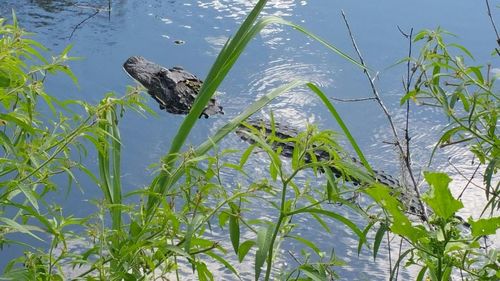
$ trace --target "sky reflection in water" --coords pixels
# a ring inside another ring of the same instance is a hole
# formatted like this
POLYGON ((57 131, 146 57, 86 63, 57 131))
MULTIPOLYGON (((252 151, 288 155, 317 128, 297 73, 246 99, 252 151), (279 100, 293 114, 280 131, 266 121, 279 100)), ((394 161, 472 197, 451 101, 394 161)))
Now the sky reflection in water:
MULTIPOLYGON (((38 34, 35 38, 57 52, 70 43, 74 44, 73 55, 85 58, 71 65, 80 80, 80 91, 65 79, 48 79, 47 90, 65 98, 79 98, 96 103, 106 91, 114 91, 120 95, 128 84, 134 84, 121 69, 121 65, 128 56, 141 55, 168 67, 179 65, 200 77, 204 77, 220 49, 251 9, 254 1, 241 0, 197 1, 128 0, 114 1, 110 17, 106 10, 108 1, 29 1, 5 0, 0 11, 5 16, 14 8, 22 25, 38 34), (72 30, 86 18, 90 18, 78 27, 69 41, 72 30), (96 8, 103 10, 90 19, 96 8)), ((340 8, 345 9, 360 47, 369 65, 380 72, 377 84, 382 95, 400 125, 404 119, 404 110, 397 105, 402 92, 401 79, 405 72, 404 67, 386 68, 406 55, 407 43, 397 29, 396 24, 407 30, 412 26, 416 29, 442 27, 459 35, 458 41, 470 49, 476 56, 478 64, 492 60, 488 55, 495 44, 482 6, 469 1, 388 1, 373 3, 365 1, 285 1, 270 1, 263 14, 282 16, 311 30, 343 50, 354 56, 350 42, 340 16, 340 8), (448 15, 445 20, 441 12, 445 7, 448 15)), ((189 141, 199 143, 246 106, 275 87, 298 78, 316 82, 330 97, 355 98, 370 96, 370 88, 361 71, 310 39, 287 27, 273 25, 266 28, 252 41, 220 88, 220 98, 227 114, 214 119, 200 120, 189 141)), ((160 116, 146 119, 130 114, 122 122, 124 185, 130 189, 147 184, 151 178, 150 171, 144 171, 148 165, 157 161, 168 150, 171 138, 182 118, 159 111, 153 100, 150 104, 160 116)), ((385 118, 374 103, 336 103, 341 114, 376 168, 398 175, 398 160, 391 145, 385 144, 392 139, 385 118)), ((325 246, 335 246, 335 253, 351 264, 338 269, 341 275, 355 278, 387 276, 386 252, 373 262, 368 252, 358 258, 355 252, 357 241, 342 228, 333 228, 331 235, 316 230, 319 226, 307 218, 299 218, 299 233, 315 239, 325 246)), ((316 97, 304 88, 299 88, 280 98, 268 108, 280 122, 301 128, 308 122, 314 123, 325 129, 334 129, 338 127, 316 97)), ((446 122, 436 110, 416 108, 412 117, 413 159, 416 167, 425 167, 437 134, 446 122)), ((453 194, 459 194, 465 182, 448 163, 448 159, 458 162, 470 156, 464 148, 454 147, 440 153, 432 169, 444 169, 454 175, 456 189, 453 194)), ((481 190, 469 188, 463 198, 471 208, 464 212, 464 216, 477 215, 483 198, 481 190)), ((245 148, 246 144, 234 136, 222 141, 221 147, 245 148)), ((251 163, 257 175, 264 173, 258 167, 266 167, 267 163, 263 157, 255 157, 251 163)), ((256 206, 257 216, 270 216, 272 209, 256 206)), ((68 199, 68 205, 81 205, 81 194, 68 199)), ((470 175, 473 171, 472 166, 462 162, 458 168, 470 175)), ((297 250, 300 246, 294 243, 287 243, 284 250, 297 250)), ((283 263, 293 263, 293 259, 285 253, 283 263)), ((87 191, 86 196, 93 195, 94 191, 87 191)), ((306 183, 305 174, 301 182, 306 183)))

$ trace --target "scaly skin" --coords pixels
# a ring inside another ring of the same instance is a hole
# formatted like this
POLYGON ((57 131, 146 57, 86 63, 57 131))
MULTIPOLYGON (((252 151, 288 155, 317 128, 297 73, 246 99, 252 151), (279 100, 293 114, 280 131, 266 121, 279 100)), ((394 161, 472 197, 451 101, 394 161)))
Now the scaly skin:
MULTIPOLYGON (((274 141, 272 145, 273 149, 277 149, 279 147, 281 150, 281 155, 285 157, 292 157, 295 146, 295 142, 285 140, 296 138, 298 132, 294 129, 275 122, 274 131, 269 121, 261 120, 246 120, 246 125, 240 125, 236 131, 237 135, 242 139, 248 142, 253 143, 252 139, 248 137, 249 136, 243 132, 250 132, 251 130, 246 126, 250 126, 260 131, 265 135, 270 135, 274 132, 275 136, 284 141, 274 141)), ((415 196, 411 191, 403 187, 398 180, 382 171, 374 170, 374 174, 371 180, 384 184, 394 190, 398 195, 399 199, 407 209, 408 213, 422 217, 422 213, 417 203, 415 196)), ((368 182, 360 178, 356 178, 351 175, 346 176, 343 170, 332 165, 330 168, 333 173, 336 177, 343 178, 355 185, 367 184, 368 182)), ((326 161, 331 160, 334 156, 323 150, 318 149, 314 152, 315 156, 318 161, 326 161)), ((360 161, 353 157, 349 157, 346 160, 361 168, 362 166, 360 161)), ((305 163, 310 163, 311 159, 306 154, 305 163)))
MULTIPOLYGON (((180 67, 175 67, 168 69, 139 56, 132 56, 124 63, 123 67, 128 74, 146 88, 151 97, 157 101, 161 109, 174 114, 188 114, 201 87, 203 82, 194 75, 186 71, 180 67)), ((221 107, 216 100, 212 98, 201 115, 207 118, 212 115, 218 114, 224 114, 221 107)))

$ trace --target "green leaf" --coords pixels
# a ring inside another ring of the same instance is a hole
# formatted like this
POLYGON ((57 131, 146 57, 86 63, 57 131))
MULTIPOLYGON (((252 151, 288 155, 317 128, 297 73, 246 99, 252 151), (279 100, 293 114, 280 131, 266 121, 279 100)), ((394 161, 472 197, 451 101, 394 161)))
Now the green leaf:
POLYGON ((447 45, 450 46, 455 47, 461 50, 468 56, 472 59, 474 59, 474 58, 471 52, 463 46, 455 43, 451 43, 447 45))
MULTIPOLYGON (((2 131, 0 131, 0 143, 3 147, 7 154, 10 154, 15 155, 16 151, 16 150, 13 145, 8 136, 2 131)), ((4 155, 3 157, 5 157, 4 155)))
POLYGON ((448 187, 451 180, 448 175, 444 173, 440 173, 424 172, 424 176, 426 180, 431 186, 430 190, 423 195, 422 199, 431 207, 435 214, 442 218, 447 219, 451 217, 459 210, 464 207, 461 201, 454 199, 448 187))
POLYGON ((239 262, 241 263, 246 255, 252 247, 253 246, 256 244, 255 241, 252 240, 248 240, 244 242, 239 246, 238 257, 239 262))
POLYGON ((409 99, 415 100, 416 97, 418 93, 416 90, 412 90, 407 93, 407 94, 402 97, 400 101, 400 105, 402 105, 406 103, 409 99))
POLYGON ((296 240, 301 243, 310 248, 318 255, 320 255, 321 251, 321 249, 316 246, 317 245, 313 242, 302 237, 291 235, 287 235, 287 238, 291 238, 296 240))
POLYGON ((331 233, 331 230, 327 222, 325 222, 320 215, 313 213, 311 213, 311 215, 323 228, 327 233, 331 233))
POLYGON ((5 227, 6 226, 10 227, 13 231, 9 230, 8 232, 14 232, 14 231, 27 234, 31 236, 40 241, 45 241, 45 240, 32 233, 31 231, 34 230, 42 232, 43 231, 39 228, 35 226, 26 225, 22 225, 13 220, 7 218, 1 217, 0 218, 0 222, 4 223, 4 225, 0 225, 1 226, 2 232, 6 232, 5 227))
POLYGON ((191 247, 191 241, 193 237, 194 233, 198 226, 203 220, 203 218, 201 215, 197 215, 188 225, 188 226, 184 239, 185 239, 184 246, 184 250, 185 252, 189 252, 191 247))
POLYGON ((39 206, 38 205, 38 194, 28 185, 23 183, 19 183, 18 186, 26 197, 27 199, 34 208, 38 211, 39 206))
POLYGON ((311 83, 307 83, 307 86, 321 99, 323 103, 327 108, 337 123, 341 128, 344 134, 355 151, 361 162, 366 169, 373 175, 373 170, 366 159, 359 146, 350 132, 345 123, 338 112, 328 98, 315 84, 311 83))
POLYGON ((397 270, 398 272, 401 265, 400 264, 408 254, 412 252, 415 249, 410 249, 408 250, 407 250, 401 254, 400 254, 398 259, 397 259, 396 263, 391 271, 391 272, 390 276, 388 280, 395 280, 395 278, 394 277, 397 270))
POLYGON ((165 245, 164 248, 166 250, 174 253, 180 256, 189 257, 190 255, 181 248, 177 246, 173 245, 165 245))
POLYGON ((325 173, 325 176, 327 180, 326 188, 326 192, 327 198, 329 202, 332 202, 335 194, 335 196, 338 196, 339 192, 340 192, 334 175, 330 167, 324 166, 323 165, 323 169, 325 173))
POLYGON ((350 220, 345 217, 334 212, 317 208, 304 208, 306 209, 302 209, 292 212, 288 213, 289 216, 301 213, 320 214, 327 216, 338 221, 342 223, 351 229, 360 239, 364 241, 364 235, 362 231, 357 227, 357 225, 350 220))
POLYGON ((428 268, 425 265, 419 272, 419 274, 417 276, 416 281, 422 281, 424 280, 425 274, 428 268))
POLYGON ((484 80, 483 76, 479 67, 469 67, 469 71, 470 69, 476 76, 480 84, 484 84, 484 80))
POLYGON ((238 250, 240 238, 239 214, 240 211, 238 207, 234 204, 230 204, 232 212, 232 213, 229 218, 229 232, 232 245, 236 255, 237 253, 238 255, 238 250))
POLYGON ((213 275, 207 267, 205 263, 201 262, 195 262, 195 265, 196 271, 198 274, 198 280, 201 281, 206 281, 210 280, 210 281, 214 280, 213 275))
POLYGON ((388 229, 387 225, 385 223, 381 223, 380 227, 377 231, 377 232, 375 236, 373 250, 373 257, 375 261, 380 245, 384 235, 388 229))
POLYGON ((387 187, 383 185, 376 183, 370 188, 368 188, 365 192, 371 197, 385 210, 392 216, 393 222, 390 228, 392 232, 393 232, 407 238, 413 242, 417 242, 421 238, 426 236, 426 232, 422 229, 412 226, 411 221, 407 218, 402 210, 402 207, 400 203, 391 193, 392 191, 387 187))
POLYGON ((213 252, 209 251, 209 252, 204 253, 221 263, 235 275, 237 276, 240 281, 241 279, 241 277, 240 277, 238 272, 227 260, 222 257, 218 255, 213 252))
POLYGON ((141 226, 134 220, 132 220, 130 224, 129 231, 132 237, 137 237, 142 231, 143 230, 141 226))
POLYGON ((361 239, 359 239, 357 250, 358 257, 360 254, 362 249, 363 243, 365 240, 366 242, 366 237, 368 233, 375 223, 375 221, 370 221, 363 231, 363 238, 361 239))
POLYGON ((240 158, 240 162, 239 163, 240 167, 243 167, 249 158, 255 146, 252 145, 248 147, 241 156, 240 158))
POLYGON ((222 229, 223 228, 229 219, 230 215, 226 212, 228 211, 224 211, 220 213, 218 217, 219 219, 219 225, 222 229))
POLYGON ((260 228, 257 233, 257 251, 255 257, 255 280, 259 279, 263 266, 266 260, 268 255, 271 242, 271 237, 273 232, 274 226, 270 225, 266 228, 260 228))
POLYGON ((489 199, 490 194, 496 194, 496 192, 492 187, 492 179, 494 176, 497 170, 500 169, 500 157, 496 157, 492 159, 488 165, 485 170, 483 179, 486 186, 486 198, 489 199))
POLYGON ((471 219, 468 221, 471 226, 472 232, 472 236, 477 237, 496 234, 495 233, 500 227, 500 217, 494 217, 492 218, 480 219, 476 221, 474 221, 471 219))
POLYGON ((35 134, 35 128, 33 127, 29 124, 21 119, 17 117, 12 114, 6 114, 0 113, 0 119, 6 121, 14 123, 23 129, 27 132, 31 134, 35 134))
POLYGON ((318 274, 318 270, 314 269, 312 266, 307 264, 308 265, 303 265, 299 267, 302 272, 312 280, 317 281, 322 281, 326 280, 326 276, 318 274))

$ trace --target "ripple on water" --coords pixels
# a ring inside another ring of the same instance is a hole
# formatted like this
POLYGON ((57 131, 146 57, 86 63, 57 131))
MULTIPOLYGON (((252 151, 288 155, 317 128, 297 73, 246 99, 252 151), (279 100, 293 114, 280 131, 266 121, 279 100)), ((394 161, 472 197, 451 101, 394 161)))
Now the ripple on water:
MULTIPOLYGON (((289 82, 296 80, 303 80, 312 82, 322 88, 330 87, 333 83, 333 72, 330 67, 324 64, 313 64, 301 62, 297 62, 292 58, 280 58, 270 62, 259 71, 249 77, 248 88, 249 96, 253 96, 257 99, 274 89, 289 82)), ((311 122, 315 120, 314 114, 303 108, 316 105, 321 101, 309 90, 304 87, 299 87, 292 90, 276 99, 270 106, 273 112, 278 119, 285 120, 288 125, 303 127, 306 120, 311 122)))
MULTIPOLYGON (((211 8, 215 10, 219 13, 227 17, 230 17, 238 19, 243 19, 254 6, 256 1, 240 0, 214 0, 212 1, 198 1, 198 6, 202 8, 211 8)), ((268 15, 270 14, 284 16, 289 16, 293 14, 293 9, 297 4, 295 0, 272 0, 267 3, 266 8, 262 13, 262 15, 268 15)), ((302 0, 301 5, 305 5, 308 3, 302 0)))

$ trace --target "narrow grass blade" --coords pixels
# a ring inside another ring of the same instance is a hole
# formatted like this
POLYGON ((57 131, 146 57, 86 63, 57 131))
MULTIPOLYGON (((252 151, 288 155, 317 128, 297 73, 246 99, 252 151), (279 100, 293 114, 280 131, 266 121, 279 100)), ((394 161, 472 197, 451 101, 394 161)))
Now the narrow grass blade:
POLYGON ((362 231, 350 220, 346 218, 345 217, 331 211, 315 208, 306 208, 308 209, 303 209, 299 211, 291 212, 288 214, 289 216, 301 213, 308 213, 313 214, 313 213, 325 215, 342 223, 348 227, 362 240, 364 236, 362 231))
POLYGON ((11 230, 10 232, 18 232, 30 235, 32 237, 40 241, 44 241, 44 240, 31 232, 31 230, 35 230, 38 228, 33 226, 27 225, 22 225, 13 220, 7 218, 1 217, 0 216, 0 221, 5 225, 3 226, 7 226, 12 229, 11 230))
POLYGON ((374 173, 372 169, 354 138, 341 117, 327 97, 317 86, 312 83, 307 83, 307 85, 313 92, 317 94, 324 104, 328 109, 345 134, 351 145, 357 154, 360 160, 368 171, 372 174, 374 173))
MULTIPOLYGON (((237 32, 234 38, 227 42, 219 54, 215 62, 209 72, 191 109, 189 114, 185 118, 173 140, 168 154, 164 157, 163 161, 166 166, 166 170, 161 173, 150 187, 152 191, 158 194, 164 194, 171 181, 170 176, 180 151, 191 130, 216 90, 227 74, 232 66, 246 46, 246 42, 242 40, 251 28, 263 8, 268 0, 260 0, 254 7, 237 32)), ((147 214, 150 218, 158 202, 157 198, 149 196, 147 204, 147 214)))

